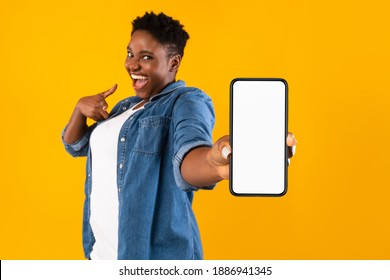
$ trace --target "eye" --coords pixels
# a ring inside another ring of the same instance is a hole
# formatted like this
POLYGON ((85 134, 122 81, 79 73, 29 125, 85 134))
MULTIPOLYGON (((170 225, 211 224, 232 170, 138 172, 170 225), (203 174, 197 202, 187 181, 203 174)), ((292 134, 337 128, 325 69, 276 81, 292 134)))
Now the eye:
POLYGON ((145 55, 141 58, 144 60, 152 60, 153 58, 152 57, 148 55, 145 55))
POLYGON ((129 51, 127 51, 127 55, 130 59, 131 58, 135 56, 129 51))

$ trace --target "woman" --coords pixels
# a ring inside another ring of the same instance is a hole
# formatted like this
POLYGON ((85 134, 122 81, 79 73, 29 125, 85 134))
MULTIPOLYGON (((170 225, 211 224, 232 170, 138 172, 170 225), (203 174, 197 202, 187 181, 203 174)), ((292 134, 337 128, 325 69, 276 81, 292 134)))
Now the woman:
POLYGON ((115 92, 117 86, 97 95, 84 97, 79 100, 63 133, 63 141, 68 152, 74 156, 87 156, 87 176, 85 188, 86 195, 83 225, 83 244, 86 257, 92 259, 202 259, 202 248, 197 224, 191 207, 194 191, 202 188, 211 190, 220 180, 229 178, 229 162, 226 151, 229 146, 228 136, 224 136, 213 145, 211 135, 215 119, 213 106, 209 97, 199 89, 186 87, 183 81, 176 81, 176 76, 184 53, 184 49, 189 36, 180 23, 162 13, 157 15, 152 12, 134 19, 125 67, 131 78, 136 96, 128 98, 120 102, 108 114, 106 98, 115 92), (88 128, 86 122, 88 117, 97 122, 88 128))

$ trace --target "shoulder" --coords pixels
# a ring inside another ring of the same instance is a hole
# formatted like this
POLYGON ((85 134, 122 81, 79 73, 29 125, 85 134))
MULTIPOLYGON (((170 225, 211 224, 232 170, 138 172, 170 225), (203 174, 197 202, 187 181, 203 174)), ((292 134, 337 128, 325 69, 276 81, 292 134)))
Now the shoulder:
POLYGON ((185 86, 178 89, 177 90, 178 97, 179 99, 178 101, 184 102, 187 100, 196 100, 208 102, 211 102, 211 98, 202 90, 198 88, 194 87, 189 87, 185 86))
POLYGON ((196 87, 188 86, 183 86, 181 87, 180 87, 176 90, 181 94, 192 93, 196 93, 207 94, 204 91, 196 87))
POLYGON ((209 113, 214 114, 214 110, 211 98, 202 90, 198 88, 194 87, 183 87, 178 89, 177 98, 174 107, 173 111, 175 115, 182 115, 201 114, 208 115, 209 113))

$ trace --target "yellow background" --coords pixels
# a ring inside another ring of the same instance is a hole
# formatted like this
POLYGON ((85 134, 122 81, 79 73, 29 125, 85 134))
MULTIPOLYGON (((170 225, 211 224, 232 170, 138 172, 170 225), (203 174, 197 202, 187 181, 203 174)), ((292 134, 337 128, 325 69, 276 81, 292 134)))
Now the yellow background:
POLYGON ((235 77, 283 77, 289 82, 289 128, 298 138, 297 153, 289 169, 289 191, 283 198, 238 198, 230 195, 227 181, 220 183, 214 191, 201 191, 196 194, 194 208, 201 230, 205 259, 390 259, 390 184, 389 175, 390 159, 389 138, 390 76, 389 1, 265 1, 261 0, 221 1, 200 0, 194 1, 32 1, 0 1, 0 72, 1 110, 0 166, 1 178, 0 209, 0 259, 82 259, 81 228, 85 158, 74 159, 65 152, 60 139, 60 133, 79 97, 102 92, 118 82, 118 91, 107 100, 111 107, 118 101, 133 94, 129 77, 123 67, 132 19, 146 11, 164 12, 180 20, 191 35, 178 77, 206 91, 213 99, 217 116, 214 140, 229 132, 229 83, 235 77))

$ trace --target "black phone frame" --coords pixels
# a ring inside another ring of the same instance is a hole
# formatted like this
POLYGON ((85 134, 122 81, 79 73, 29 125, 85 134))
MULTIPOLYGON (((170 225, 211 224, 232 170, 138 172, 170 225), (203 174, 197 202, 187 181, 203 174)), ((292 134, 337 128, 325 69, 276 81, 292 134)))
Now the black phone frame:
POLYGON ((236 78, 231 81, 230 86, 230 98, 229 123, 230 121, 229 128, 230 131, 229 136, 230 143, 232 150, 230 157, 229 174, 229 189, 232 195, 239 197, 279 197, 283 196, 287 193, 288 185, 288 148, 286 143, 284 152, 285 156, 284 179, 284 191, 279 194, 258 193, 254 194, 250 193, 237 193, 233 191, 233 162, 234 154, 233 131, 233 86, 235 82, 240 81, 279 81, 284 83, 285 87, 285 139, 287 139, 288 131, 288 84, 286 80, 282 78, 236 78))

